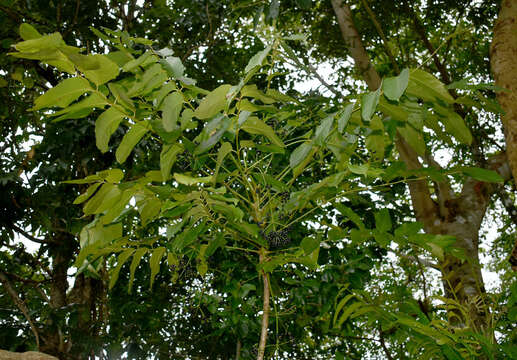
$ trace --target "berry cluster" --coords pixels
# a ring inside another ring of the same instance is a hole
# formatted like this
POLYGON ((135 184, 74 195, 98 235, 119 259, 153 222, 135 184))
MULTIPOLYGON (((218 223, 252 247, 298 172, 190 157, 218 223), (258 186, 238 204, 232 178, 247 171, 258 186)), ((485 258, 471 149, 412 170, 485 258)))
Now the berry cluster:
POLYGON ((289 229, 282 229, 284 230, 276 231, 272 231, 265 235, 265 239, 268 243, 270 249, 277 249, 282 248, 290 244, 291 240, 289 236, 289 229))

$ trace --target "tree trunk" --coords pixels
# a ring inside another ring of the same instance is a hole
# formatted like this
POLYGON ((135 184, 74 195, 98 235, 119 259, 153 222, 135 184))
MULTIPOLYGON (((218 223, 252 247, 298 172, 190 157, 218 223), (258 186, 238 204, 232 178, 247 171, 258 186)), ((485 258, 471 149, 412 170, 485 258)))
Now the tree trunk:
MULTIPOLYGON (((497 92, 497 98, 505 113, 503 117, 503 121, 508 159, 511 167, 514 180, 517 184, 517 60, 517 2, 514 0, 504 0, 501 4, 500 12, 494 30, 494 36, 490 51, 491 67, 496 85, 508 90, 497 92)), ((510 262, 515 270, 517 270, 517 238, 510 258, 510 262)))
MULTIPOLYGON (((467 178, 460 195, 455 195, 447 182, 434 184, 437 201, 432 200, 428 182, 423 180, 409 182, 409 188, 416 219, 424 225, 424 230, 429 234, 454 236, 456 240, 455 246, 462 250, 467 260, 463 261, 449 254, 440 263, 443 284, 446 297, 461 304, 467 312, 467 316, 463 316, 458 312, 453 313, 459 318, 451 319, 453 323, 471 326, 478 331, 482 331, 489 326, 486 306, 483 306, 485 289, 478 256, 479 230, 491 195, 495 190, 494 186, 467 178)), ((360 37, 354 25, 349 6, 342 0, 332 0, 332 4, 344 40, 359 72, 362 74, 370 90, 375 90, 381 85, 380 77, 371 63, 360 37)), ((420 169, 422 165, 417 154, 401 137, 397 136, 396 146, 402 160, 408 169, 420 169)), ((507 178, 508 174, 505 153, 489 160, 489 167, 507 178)), ((427 161, 432 167, 440 168, 430 155, 427 161)))

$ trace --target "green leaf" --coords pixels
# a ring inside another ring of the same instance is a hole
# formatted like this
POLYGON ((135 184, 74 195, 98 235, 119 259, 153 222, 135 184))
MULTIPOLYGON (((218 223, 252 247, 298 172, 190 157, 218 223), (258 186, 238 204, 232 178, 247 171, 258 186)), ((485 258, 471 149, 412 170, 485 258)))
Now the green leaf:
POLYGON ((99 150, 103 153, 107 152, 109 148, 108 146, 111 135, 115 132, 125 115, 114 107, 110 107, 110 108, 101 114, 95 123, 95 127, 96 145, 99 150))
POLYGON ((48 115, 52 117, 59 116, 51 121, 58 122, 63 120, 70 119, 84 118, 92 112, 94 108, 104 108, 108 103, 106 98, 98 93, 91 93, 90 95, 75 103, 61 110, 48 115))
POLYGON ((151 274, 150 275, 150 289, 152 290, 154 280, 159 271, 160 267, 160 263, 163 256, 166 250, 164 247, 158 247, 153 250, 149 263, 150 263, 151 274))
MULTIPOLYGON (((59 33, 55 32, 55 33, 50 34, 39 37, 26 40, 18 43, 14 45, 15 49, 23 53, 35 53, 50 49, 55 49, 63 45, 64 45, 63 39, 59 33)), ((33 31, 29 36, 34 35, 33 31)))
POLYGON ((390 214, 388 209, 386 208, 380 210, 380 211, 375 213, 375 219, 376 229, 380 231, 385 232, 390 231, 392 227, 392 224, 390 214))
POLYGON ((257 67, 260 67, 265 59, 269 53, 271 49, 271 46, 267 46, 266 48, 259 52, 254 55, 249 61, 244 71, 245 73, 249 73, 249 72, 257 67))
POLYGON ((132 101, 127 94, 127 90, 120 84, 114 83, 110 83, 109 82, 108 87, 115 98, 115 102, 134 112, 136 109, 132 101))
POLYGON ((119 73, 119 68, 117 64, 109 59, 106 55, 96 54, 94 55, 88 55, 89 58, 97 64, 96 68, 92 70, 78 66, 79 70, 84 73, 85 77, 89 79, 98 86, 103 84, 117 77, 119 73))
POLYGON ((143 256, 144 255, 148 252, 148 248, 144 248, 142 247, 136 250, 133 257, 130 267, 130 276, 128 290, 128 294, 131 293, 134 280, 134 277, 136 269, 140 263, 143 256))
POLYGON ((491 182, 495 183, 504 182, 504 180, 498 173, 494 171, 476 167, 465 167, 467 168, 462 168, 462 172, 466 175, 480 181, 485 182, 491 182))
POLYGON ((379 102, 381 91, 381 87, 375 91, 368 93, 362 96, 361 107, 361 116, 365 121, 369 121, 373 115, 379 102))
POLYGON ((102 183, 95 183, 91 185, 90 185, 84 193, 80 195, 74 200, 73 204, 79 204, 85 201, 91 197, 89 196, 92 196, 100 185, 102 185, 102 183))
POLYGON ((39 38, 43 36, 31 25, 27 23, 22 23, 19 28, 19 31, 20 35, 23 40, 31 40, 39 38))
POLYGON ((398 130, 404 139, 418 154, 422 156, 425 154, 426 146, 425 141, 423 137, 423 121, 421 117, 417 114, 411 113, 408 117, 406 124, 403 128, 399 127, 398 130))
POLYGON ((462 117, 454 111, 450 109, 439 106, 434 108, 434 109, 438 115, 440 120, 445 127, 446 131, 456 138, 459 141, 464 144, 470 145, 472 142, 472 135, 470 131, 462 117))
POLYGON ((225 108, 226 104, 226 95, 230 89, 232 85, 224 84, 215 89, 211 92, 203 99, 194 113, 194 116, 200 119, 206 119, 210 118, 214 116, 225 108))
POLYGON ((272 143, 280 147, 284 147, 282 140, 277 136, 272 128, 257 117, 252 116, 245 121, 241 127, 241 129, 251 134, 258 134, 266 136, 272 143))
POLYGON ((197 177, 195 178, 184 174, 174 173, 174 178, 177 182, 181 184, 188 185, 188 186, 200 183, 208 183, 212 181, 212 176, 204 177, 197 177))
POLYGON ((120 271, 125 262, 129 259, 135 251, 135 249, 130 248, 132 249, 127 249, 117 256, 117 265, 113 270, 110 275, 109 289, 111 290, 113 288, 117 281, 119 276, 120 271))
POLYGON ((309 154, 312 148, 312 142, 305 142, 300 145, 291 153, 289 161, 290 167, 293 169, 301 163, 309 154))
POLYGON ((345 106, 345 107, 339 116, 337 121, 338 125, 338 132, 342 134, 347 125, 353 111, 354 105, 355 104, 351 103, 345 106))
POLYGON ((174 144, 164 144, 160 156, 160 168, 163 180, 165 181, 169 179, 171 170, 173 165, 176 160, 178 154, 184 150, 183 146, 179 142, 174 144))
POLYGON ((123 71, 128 72, 138 68, 141 65, 152 55, 152 52, 148 51, 143 54, 137 58, 127 62, 123 67, 123 71))
POLYGON ((302 241, 300 245, 306 255, 310 254, 320 246, 320 241, 314 237, 305 237, 302 241))
POLYGON ((387 78, 383 81, 383 86, 382 86, 384 94, 387 98, 393 101, 398 101, 403 94, 406 89, 408 85, 409 79, 409 70, 405 67, 397 77, 393 77, 387 78))
POLYGON ((164 101, 161 107, 162 111, 163 125, 165 131, 169 132, 174 130, 178 127, 178 123, 179 116, 183 106, 183 97, 181 93, 176 91, 167 96, 164 101))
POLYGON ((231 153, 232 149, 232 145, 228 142, 224 142, 219 149, 217 157, 216 167, 214 173, 213 178, 214 184, 217 180, 217 176, 220 168, 224 159, 227 155, 231 153))
POLYGON ((319 126, 316 129, 313 141, 314 143, 315 144, 319 146, 323 146, 333 125, 334 115, 330 115, 323 119, 319 126))
POLYGON ((372 152, 376 160, 380 160, 384 159, 385 140, 384 135, 384 125, 382 121, 379 116, 374 116, 371 121, 370 126, 372 133, 367 136, 366 141, 366 145, 368 149, 372 152))
POLYGON ((150 197, 139 210, 140 211, 140 215, 141 221, 143 226, 147 225, 150 221, 156 218, 160 212, 161 206, 162 206, 162 202, 156 197, 150 197))
POLYGON ((117 202, 111 206, 101 218, 101 222, 104 224, 108 224, 114 221, 118 216, 122 214, 130 200, 136 192, 134 188, 131 188, 124 191, 117 202))
POLYGON ((147 121, 143 121, 132 125, 130 129, 124 136, 119 146, 116 151, 116 158, 119 163, 123 163, 127 158, 133 149, 140 140, 149 130, 147 121))
POLYGON ((66 107, 75 100, 85 93, 94 90, 86 79, 79 77, 75 77, 73 78, 65 79, 56 86, 52 88, 35 100, 35 105, 31 110, 37 110, 44 108, 56 106, 62 108, 66 107))
POLYGON ((184 76, 185 68, 185 67, 182 63, 180 58, 179 57, 169 56, 164 59, 160 60, 160 62, 171 76, 176 79, 178 79, 184 76))
POLYGON ((217 144, 217 143, 222 137, 231 124, 231 122, 228 117, 225 116, 222 121, 221 124, 221 128, 214 134, 209 138, 198 145, 194 151, 194 154, 197 155, 201 154, 207 151, 217 144))
POLYGON ((120 190, 115 184, 105 183, 97 192, 84 206, 83 211, 85 215, 96 214, 102 213, 108 209, 116 203, 120 198, 122 192, 120 190))
POLYGON ((453 97, 449 94, 443 83, 431 74, 420 69, 411 69, 409 80, 406 92, 411 95, 419 98, 425 101, 433 102, 437 100, 443 101, 451 105, 454 101, 453 97))

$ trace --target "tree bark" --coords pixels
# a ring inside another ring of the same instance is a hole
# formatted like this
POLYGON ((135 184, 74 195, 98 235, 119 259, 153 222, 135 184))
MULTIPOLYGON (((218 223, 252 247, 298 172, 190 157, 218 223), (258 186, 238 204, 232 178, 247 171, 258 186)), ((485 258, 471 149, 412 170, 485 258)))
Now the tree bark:
MULTIPOLYGON (((491 196, 495 189, 495 186, 468 178, 460 194, 456 195, 447 182, 434 183, 436 198, 436 202, 431 196, 429 184, 426 180, 410 181, 408 185, 416 219, 423 224, 426 233, 438 235, 450 235, 456 238, 455 246, 464 251, 467 261, 463 261, 449 254, 439 263, 446 297, 458 302, 468 310, 468 318, 451 319, 455 324, 469 325, 479 332, 489 327, 486 306, 482 306, 485 292, 479 261, 478 247, 479 243, 479 230, 491 196)), ((332 4, 344 40, 357 69, 362 75, 370 90, 375 90, 381 85, 381 79, 371 62, 353 22, 350 7, 342 0, 332 0, 332 4)), ((423 167, 417 154, 401 137, 397 135, 396 146, 401 159, 409 170, 423 167)), ((505 153, 488 160, 488 166, 492 169, 498 171, 505 179, 509 174, 505 153)), ((433 167, 440 167, 429 155, 426 160, 433 167)))
MULTIPOLYGON (((505 113, 502 119, 503 123, 508 157, 514 180, 517 184, 517 60, 517 2, 514 0, 504 0, 501 4, 501 8, 495 25, 493 41, 490 49, 491 69, 495 80, 495 84, 507 90, 498 92, 497 98, 505 113)), ((515 271, 517 269, 517 238, 510 258, 510 262, 515 271)))

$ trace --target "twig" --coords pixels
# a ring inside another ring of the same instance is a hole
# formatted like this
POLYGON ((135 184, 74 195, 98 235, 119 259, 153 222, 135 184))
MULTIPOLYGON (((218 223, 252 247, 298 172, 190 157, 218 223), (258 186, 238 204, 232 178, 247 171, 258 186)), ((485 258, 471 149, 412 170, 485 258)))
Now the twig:
POLYGON ((9 226, 14 230, 19 233, 23 235, 27 239, 37 243, 44 244, 48 244, 50 243, 57 244, 58 242, 50 240, 43 239, 39 239, 31 235, 21 228, 14 224, 10 224, 9 226))

